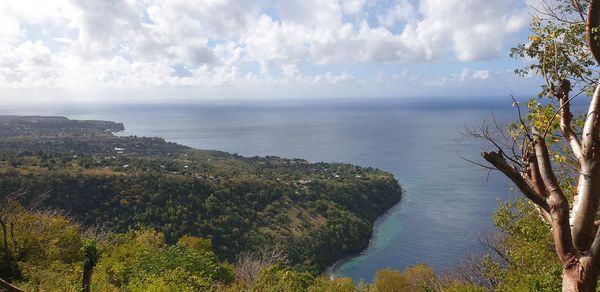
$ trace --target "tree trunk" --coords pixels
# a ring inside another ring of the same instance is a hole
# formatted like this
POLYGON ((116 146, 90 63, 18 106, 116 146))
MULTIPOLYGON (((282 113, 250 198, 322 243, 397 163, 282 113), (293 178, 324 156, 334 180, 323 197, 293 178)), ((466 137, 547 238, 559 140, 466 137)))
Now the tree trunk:
POLYGON ((13 248, 15 251, 16 252, 18 248, 18 244, 16 239, 15 236, 14 232, 15 222, 11 222, 10 225, 10 232, 13 245, 13 248))
POLYGON ((91 288, 91 284, 92 276, 94 265, 90 264, 85 264, 84 266, 82 278, 82 292, 89 292, 91 288))
POLYGON ((15 276, 15 271, 13 267, 11 253, 10 248, 8 244, 8 232, 6 224, 4 221, 0 221, 0 225, 2 229, 3 235, 3 245, 5 254, 5 258, 9 272, 11 277, 15 276))
POLYGON ((598 271, 591 260, 590 255, 581 257, 573 263, 563 268, 562 292, 591 292, 596 291, 596 286, 598 274, 598 271))

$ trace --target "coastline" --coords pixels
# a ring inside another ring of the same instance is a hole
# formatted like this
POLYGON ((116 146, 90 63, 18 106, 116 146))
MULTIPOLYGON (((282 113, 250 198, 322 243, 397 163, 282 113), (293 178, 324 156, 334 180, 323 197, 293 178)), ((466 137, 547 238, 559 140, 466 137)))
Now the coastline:
MULTIPOLYGON (((213 150, 205 150, 190 147, 155 136, 136 136, 134 132, 127 131, 123 124, 98 120, 73 120, 62 117, 42 117, 46 123, 30 123, 29 119, 40 120, 40 116, 9 117, 16 131, 7 132, 3 140, 6 149, 26 149, 31 157, 39 153, 69 153, 68 158, 78 164, 86 175, 86 183, 56 194, 56 208, 71 209, 74 202, 60 199, 71 197, 71 192, 85 192, 93 195, 85 202, 96 200, 108 204, 117 203, 113 225, 114 230, 123 230, 130 224, 141 224, 156 225, 152 218, 133 219, 129 201, 135 201, 142 205, 160 198, 148 197, 149 191, 143 199, 129 196, 108 202, 104 201, 115 196, 93 196, 107 190, 99 190, 95 177, 105 178, 102 174, 115 172, 127 174, 125 178, 132 181, 122 185, 114 182, 109 194, 128 194, 128 185, 134 185, 148 173, 156 174, 155 179, 172 180, 176 178, 182 182, 207 181, 206 187, 191 192, 203 200, 230 187, 241 189, 246 188, 246 181, 236 176, 247 171, 255 176, 250 185, 271 193, 280 193, 283 187, 291 195, 266 201, 276 207, 287 201, 296 202, 286 209, 274 207, 256 223, 241 226, 250 234, 259 234, 256 240, 268 240, 255 230, 269 229, 269 236, 284 243, 291 226, 301 232, 300 240, 307 243, 317 240, 322 244, 308 248, 305 244, 290 245, 290 252, 296 252, 296 262, 312 261, 314 272, 322 271, 341 260, 359 254, 371 245, 376 222, 403 199, 403 187, 390 172, 349 163, 321 162, 316 163, 301 159, 290 159, 274 156, 250 157, 213 150), (314 214, 302 225, 292 225, 298 222, 297 214, 314 214), (312 203, 307 203, 297 197, 303 193, 312 203), (51 135, 42 137, 39 133, 52 129, 51 135), (286 221, 274 221, 270 218, 293 218, 286 221), (315 187, 305 185, 315 178, 315 187), (328 221, 319 222, 319 216, 328 221), (23 137, 18 131, 26 131, 23 137)), ((225 259, 233 259, 238 246, 225 238, 229 233, 208 228, 203 234, 213 234, 223 252, 218 254, 225 259)), ((99 219, 86 215, 95 212, 95 206, 79 202, 73 212, 78 214, 83 222, 94 224, 99 219)), ((47 185, 49 180, 32 178, 27 183, 39 189, 60 189, 60 185, 47 185)), ((189 224, 177 229, 169 230, 168 238, 175 238, 184 233, 196 232, 197 228, 189 224)), ((266 212, 262 209, 250 209, 249 217, 266 212)), ((229 218, 218 214, 209 220, 224 220, 229 218)), ((39 165, 31 165, 33 171, 42 171, 39 165)), ((71 179, 82 179, 75 171, 71 179)), ((18 177, 14 181, 30 179, 29 177, 18 177)), ((244 207, 232 201, 232 205, 244 207)), ((65 167, 58 165, 51 169, 65 167)), ((48 171, 47 176, 55 175, 48 171)))
MULTIPOLYGON (((391 214, 392 209, 398 207, 402 204, 404 195, 406 191, 401 183, 398 183, 401 189, 401 194, 400 199, 383 213, 381 214, 373 221, 371 230, 372 230, 370 239, 367 246, 363 250, 358 253, 349 254, 341 258, 329 266, 321 273, 322 275, 328 277, 329 279, 344 278, 339 275, 336 275, 336 269, 355 258, 366 254, 368 250, 372 248, 374 243, 377 241, 378 233, 376 232, 380 224, 385 220, 387 216, 391 214)), ((353 279, 353 281, 357 281, 359 279, 353 279)))
MULTIPOLYGON (((332 279, 339 278, 334 274, 334 270, 339 266, 353 259, 366 253, 376 241, 377 235, 376 231, 381 222, 389 215, 391 210, 400 205, 406 191, 402 183, 398 182, 398 186, 400 189, 400 195, 397 201, 388 208, 382 213, 377 216, 371 223, 371 234, 367 245, 358 253, 352 253, 345 255, 329 265, 328 265, 326 269, 321 272, 321 274, 332 279)), ((113 132, 114 135, 121 137, 126 137, 135 134, 130 132, 125 128, 117 132, 113 132), (118 135, 121 134, 126 133, 123 135, 118 135)), ((183 145, 176 141, 170 141, 165 139, 166 142, 174 143, 185 147, 189 147, 193 150, 205 151, 208 149, 202 149, 196 148, 192 146, 183 145)), ((315 162, 306 160, 310 163, 342 163, 333 161, 325 162, 315 162)), ((209 149, 208 151, 217 151, 230 154, 231 153, 216 149, 209 149)), ((278 157, 284 159, 291 159, 293 158, 282 157, 278 157)), ((162 137, 156 137, 163 139, 162 137)), ((245 156, 240 156, 246 158, 245 156)), ((394 177, 394 179, 398 179, 394 177)))
MULTIPOLYGON (((347 104, 341 109, 331 107, 324 109, 315 105, 306 105, 301 110, 280 106, 276 110, 260 106, 243 108, 192 106, 145 106, 55 111, 74 119, 123 121, 127 130, 116 134, 122 136, 134 135, 163 137, 168 141, 203 149, 220 149, 248 157, 274 155, 282 157, 302 157, 313 162, 341 161, 366 167, 370 166, 390 172, 401 181, 405 191, 400 208, 395 208, 376 229, 378 234, 364 256, 355 248, 348 254, 356 256, 348 263, 338 262, 335 269, 340 276, 371 279, 376 268, 384 266, 401 269, 419 262, 426 262, 437 271, 442 272, 452 268, 463 258, 464 250, 476 249, 479 245, 473 234, 493 229, 489 215, 497 206, 497 198, 512 198, 503 179, 493 175, 489 176, 456 156, 478 158, 479 146, 466 140, 455 131, 477 120, 484 120, 493 108, 500 119, 510 119, 512 114, 510 106, 505 111, 498 106, 483 103, 483 99, 470 99, 479 107, 467 110, 451 109, 441 112, 437 108, 419 107, 417 114, 415 106, 401 107, 382 102, 375 108, 357 107, 347 104), (469 213, 470 219, 449 224, 447 218, 469 213), (439 142, 431 144, 419 143, 428 140, 439 142), (440 125, 432 129, 431 124, 440 125)), ((360 247, 368 246, 372 230, 367 224, 366 230, 361 233, 360 247)), ((335 258, 348 259, 337 254, 335 258)))

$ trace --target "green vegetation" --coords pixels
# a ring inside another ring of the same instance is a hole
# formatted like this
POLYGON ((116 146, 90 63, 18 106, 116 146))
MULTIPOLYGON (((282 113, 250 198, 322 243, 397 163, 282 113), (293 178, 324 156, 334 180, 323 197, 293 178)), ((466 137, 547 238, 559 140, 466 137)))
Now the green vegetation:
MULTIPOLYGON (((69 291, 82 289, 81 275, 88 265, 95 266, 91 288, 95 291, 114 291, 120 289, 127 291, 186 291, 215 290, 219 287, 233 281, 233 268, 227 264, 221 264, 211 248, 210 240, 187 236, 183 238, 175 245, 167 245, 163 234, 147 229, 120 234, 105 233, 100 235, 96 234, 97 240, 84 239, 79 227, 62 215, 34 212, 22 212, 15 222, 15 231, 11 238, 16 241, 16 245, 10 244, 10 251, 15 257, 12 264, 19 269, 19 276, 13 279, 19 286, 27 291, 41 289, 47 291, 69 291)), ((2 275, 6 278, 6 267, 2 265, 2 275)), ((5 249, 0 254, 4 256, 5 249)))
MULTIPOLYGON (((386 269, 378 271, 372 283, 353 283, 351 279, 328 279, 318 275, 318 271, 345 255, 355 253, 366 247, 374 219, 400 199, 401 189, 390 173, 344 164, 311 163, 298 159, 246 157, 215 151, 196 150, 155 138, 114 136, 111 132, 123 129, 121 124, 98 121, 73 121, 58 117, 0 117, 0 188, 1 192, 0 223, 4 240, 0 249, 0 277, 26 290, 57 291, 91 290, 96 291, 546 291, 559 291, 563 284, 561 279, 569 268, 583 265, 587 251, 565 254, 573 259, 562 264, 557 258, 556 241, 564 245, 566 241, 551 234, 566 220, 578 189, 574 178, 580 172, 580 164, 569 154, 574 137, 582 136, 585 114, 570 111, 571 96, 590 95, 597 82, 595 63, 584 39, 586 9, 578 1, 558 0, 542 18, 534 17, 531 24, 532 37, 512 50, 512 57, 531 59, 526 68, 515 70, 520 75, 541 74, 545 81, 539 96, 521 105, 515 100, 515 107, 527 109, 518 122, 503 129, 496 124, 497 136, 485 127, 478 135, 500 148, 505 144, 509 148, 488 155, 490 163, 504 161, 509 167, 504 169, 515 182, 521 176, 537 194, 547 199, 549 191, 561 190, 567 212, 555 214, 556 208, 545 208, 544 200, 519 199, 501 203, 493 219, 500 232, 481 239, 489 252, 469 259, 451 275, 439 276, 424 264, 401 271, 386 269), (547 155, 559 184, 553 188, 540 184, 534 174, 541 175, 536 158, 547 155), (72 219, 59 213, 39 210, 64 210, 72 219)), ((586 278, 580 273, 571 278, 595 282, 598 277, 586 278)))
MULTIPOLYGON (((90 291, 278 291, 386 292, 391 291, 483 291, 477 287, 453 281, 444 281, 436 277, 431 269, 425 265, 418 265, 404 271, 383 270, 377 273, 373 283, 354 283, 349 278, 330 279, 307 272, 294 269, 288 265, 288 259, 279 252, 266 252, 259 254, 249 254, 237 263, 220 262, 213 251, 211 240, 187 235, 179 239, 173 244, 168 244, 164 234, 151 229, 139 229, 120 234, 95 230, 83 229, 62 214, 32 211, 22 208, 16 217, 14 233, 10 238, 16 240, 19 244, 9 246, 15 256, 14 263, 19 272, 18 278, 10 278, 13 284, 27 291, 74 291, 82 289, 82 272, 90 262, 95 265, 90 287, 90 291)), ((0 275, 7 278, 3 269, 0 275)))
POLYGON ((384 270, 378 273, 373 283, 353 283, 351 279, 329 279, 318 275, 324 268, 344 256, 361 251, 368 245, 374 219, 400 200, 401 189, 392 175, 378 170, 337 163, 312 163, 299 159, 284 159, 276 157, 251 158, 215 151, 196 150, 154 138, 119 137, 105 131, 107 123, 84 122, 85 127, 77 128, 78 122, 56 118, 57 123, 49 126, 43 123, 54 118, 4 118, 0 140, 0 183, 1 195, 0 217, 6 242, 0 252, 0 277, 26 290, 61 291, 407 291, 453 291, 464 288, 479 290, 476 286, 437 278, 429 267, 420 265, 403 272, 384 270), (45 135, 40 136, 43 127, 55 127, 45 135))
POLYGON ((556 256, 549 226, 542 221, 538 212, 532 204, 523 199, 518 199, 513 202, 509 202, 502 204, 494 216, 495 224, 503 230, 503 236, 494 241, 488 241, 491 252, 482 262, 489 287, 497 291, 560 291, 562 268, 559 261, 553 260, 556 256))
POLYGON ((22 201, 43 197, 42 207, 63 210, 85 227, 106 228, 113 232, 127 233, 133 228, 151 228, 165 234, 165 241, 170 244, 187 235, 210 238, 217 256, 222 260, 234 261, 242 253, 265 247, 276 247, 284 251, 291 264, 298 270, 318 272, 342 257, 362 251, 368 244, 374 220, 401 199, 401 188, 392 175, 378 170, 340 163, 312 163, 299 159, 285 159, 277 157, 252 158, 216 151, 196 150, 155 138, 121 137, 113 135, 109 130, 121 129, 123 125, 101 121, 75 121, 57 117, 6 117, 0 117, 0 169, 0 188, 4 196, 19 191, 25 186, 27 194, 22 201))

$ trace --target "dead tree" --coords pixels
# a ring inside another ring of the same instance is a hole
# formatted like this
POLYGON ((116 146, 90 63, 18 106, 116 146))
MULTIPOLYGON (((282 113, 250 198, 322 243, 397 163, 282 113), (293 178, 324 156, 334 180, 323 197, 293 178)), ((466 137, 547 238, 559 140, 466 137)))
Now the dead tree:
POLYGON ((245 253, 241 255, 237 258, 236 269, 235 271, 237 279, 246 284, 251 284, 259 275, 263 270, 278 263, 287 264, 289 261, 287 257, 281 249, 274 247, 272 248, 266 247, 257 251, 245 253))
MULTIPOLYGON (((520 151, 519 155, 507 155, 498 144, 494 143, 499 149, 495 152, 482 152, 483 158, 510 179, 527 198, 536 205, 551 228, 556 252, 563 267, 563 291, 595 291, 600 262, 600 230, 595 223, 595 217, 598 211, 600 195, 600 85, 597 85, 590 103, 581 137, 576 134, 571 125, 572 115, 569 104, 570 83, 562 79, 556 88, 552 88, 554 97, 559 101, 560 108, 558 112, 560 131, 575 158, 579 173, 576 193, 572 209, 560 185, 551 162, 549 147, 546 142, 544 129, 536 129, 532 126, 522 125, 526 130, 525 141, 518 147, 520 151)), ((586 24, 586 36, 590 51, 596 61, 600 65, 600 46, 598 42, 600 19, 600 3, 596 0, 590 0, 586 24)))

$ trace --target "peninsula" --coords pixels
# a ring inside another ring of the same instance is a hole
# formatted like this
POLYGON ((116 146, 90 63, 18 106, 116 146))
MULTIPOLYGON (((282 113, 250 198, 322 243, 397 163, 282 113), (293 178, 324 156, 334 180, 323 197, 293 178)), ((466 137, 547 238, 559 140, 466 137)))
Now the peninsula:
POLYGON ((211 238, 214 250, 220 259, 232 262, 242 253, 270 246, 283 250, 296 268, 320 271, 341 258, 361 251, 367 247, 375 219, 399 201, 403 191, 392 174, 380 170, 341 163, 313 163, 300 159, 289 159, 271 156, 263 157, 246 157, 219 151, 194 149, 154 137, 120 136, 113 134, 124 129, 123 124, 104 121, 81 121, 60 117, 20 116, 0 116, 0 189, 3 195, 25 188, 29 196, 34 197, 45 194, 44 207, 62 210, 84 226, 92 226, 116 232, 126 232, 132 228, 150 228, 164 233, 168 242, 174 242, 187 235, 211 238))

